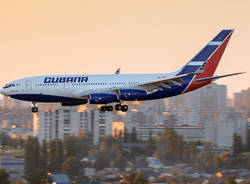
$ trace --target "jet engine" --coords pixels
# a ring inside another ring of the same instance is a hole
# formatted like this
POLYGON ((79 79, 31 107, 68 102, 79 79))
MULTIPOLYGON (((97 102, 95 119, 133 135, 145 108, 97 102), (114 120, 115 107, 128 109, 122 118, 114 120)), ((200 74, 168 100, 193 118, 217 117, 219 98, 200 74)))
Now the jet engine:
POLYGON ((115 102, 119 102, 118 97, 117 99, 117 95, 104 93, 94 93, 96 94, 91 94, 90 97, 90 103, 93 104, 105 104, 115 102))
POLYGON ((147 95, 146 91, 142 90, 134 89, 121 89, 120 92, 120 99, 123 100, 142 100, 147 95))
POLYGON ((64 106, 76 106, 88 103, 88 100, 86 99, 80 99, 82 100, 72 101, 67 101, 61 102, 61 105, 64 106))

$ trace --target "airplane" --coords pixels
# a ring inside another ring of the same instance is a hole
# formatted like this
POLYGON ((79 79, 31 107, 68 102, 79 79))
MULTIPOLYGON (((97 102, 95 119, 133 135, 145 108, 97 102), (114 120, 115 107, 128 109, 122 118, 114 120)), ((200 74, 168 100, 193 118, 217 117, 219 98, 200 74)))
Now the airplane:
POLYGON ((12 81, 5 85, 0 91, 1 94, 17 99, 27 101, 31 101, 33 105, 31 109, 33 113, 39 112, 36 103, 41 102, 58 102, 63 106, 73 106, 85 104, 102 104, 100 108, 101 111, 112 111, 113 109, 112 103, 115 103, 115 110, 125 112, 128 110, 128 105, 122 103, 128 101, 139 101, 159 99, 175 96, 192 91, 209 84, 217 79, 230 76, 241 74, 245 72, 222 75, 218 76, 214 74, 216 69, 234 30, 232 29, 226 29, 221 31, 196 55, 185 65, 180 69, 171 73, 145 74, 118 74, 78 75, 50 75, 29 77, 12 81))

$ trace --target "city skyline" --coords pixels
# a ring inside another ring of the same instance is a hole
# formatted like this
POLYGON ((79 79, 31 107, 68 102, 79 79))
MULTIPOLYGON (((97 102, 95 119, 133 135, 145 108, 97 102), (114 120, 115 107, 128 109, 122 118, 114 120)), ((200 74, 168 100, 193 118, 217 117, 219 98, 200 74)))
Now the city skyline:
POLYGON ((250 46, 250 24, 247 24, 250 13, 248 9, 250 1, 216 1, 202 2, 194 0, 186 2, 180 1, 124 1, 76 1, 72 2, 64 1, 22 1, 2 2, 0 9, 0 19, 2 23, 2 29, 0 30, 1 70, 0 74, 1 80, 0 85, 2 86, 9 81, 29 76, 51 74, 77 74, 114 73, 116 68, 121 67, 121 73, 165 73, 175 71, 184 65, 223 28, 235 28, 235 31, 215 74, 224 74, 238 72, 248 72, 243 75, 219 80, 218 84, 226 84, 228 88, 228 96, 233 97, 232 93, 247 89, 249 85, 238 81, 249 81, 250 75, 250 57, 248 53, 250 46))
POLYGON ((156 136, 160 132, 164 131, 165 126, 173 127, 176 132, 182 134, 185 140, 193 141, 198 140, 212 142, 219 145, 232 146, 232 136, 235 131, 244 137, 246 129, 249 125, 249 99, 250 89, 244 91, 235 98, 236 102, 234 105, 228 104, 228 100, 226 97, 227 87, 223 85, 212 84, 193 92, 171 98, 137 103, 133 102, 129 104, 131 107, 127 113, 121 112, 108 112, 104 113, 99 111, 97 106, 91 105, 68 107, 63 107, 58 104, 54 104, 42 103, 38 104, 40 112, 33 114, 33 135, 31 130, 32 114, 22 110, 29 104, 21 104, 20 101, 5 97, 0 104, 3 112, 0 119, 1 131, 6 132, 13 137, 27 136, 25 134, 29 133, 29 135, 38 136, 40 144, 44 140, 48 141, 59 138, 62 139, 67 136, 76 135, 80 132, 93 135, 92 141, 96 146, 99 142, 99 138, 107 134, 117 136, 117 131, 122 131, 125 126, 129 133, 135 126, 139 133, 139 138, 147 140, 149 137, 148 131, 152 129, 152 135, 156 136), (21 116, 20 112, 24 113, 21 116), (226 138, 223 136, 229 136, 226 138))

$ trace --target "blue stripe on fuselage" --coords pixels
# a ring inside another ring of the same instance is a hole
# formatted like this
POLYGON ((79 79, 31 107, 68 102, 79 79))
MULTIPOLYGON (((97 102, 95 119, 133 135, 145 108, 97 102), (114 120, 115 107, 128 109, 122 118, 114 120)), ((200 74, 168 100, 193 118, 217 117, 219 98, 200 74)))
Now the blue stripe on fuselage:
POLYGON ((20 100, 28 101, 39 102, 72 102, 80 100, 81 99, 78 99, 66 97, 51 95, 35 94, 17 94, 15 95, 10 95, 10 97, 20 100))
POLYGON ((146 100, 152 100, 157 99, 170 97, 178 95, 182 93, 183 93, 183 92, 187 87, 192 80, 192 78, 195 76, 188 76, 190 77, 186 77, 181 80, 185 81, 182 83, 181 82, 182 86, 171 85, 171 88, 164 88, 163 91, 160 91, 160 90, 154 93, 147 95, 147 99, 143 99, 146 100))
MULTIPOLYGON (((142 96, 137 96, 136 99, 131 97, 132 96, 127 97, 127 99, 124 98, 123 100, 125 101, 142 100, 153 100, 158 99, 165 98, 178 95, 182 93, 188 86, 192 80, 194 76, 190 76, 182 79, 184 82, 183 81, 182 86, 172 85, 171 84, 171 88, 163 88, 163 90, 159 90, 153 93, 149 94, 141 95, 142 96)), ((134 90, 135 89, 131 89, 131 95, 134 90)), ((129 94, 129 89, 127 89, 126 90, 129 94)))

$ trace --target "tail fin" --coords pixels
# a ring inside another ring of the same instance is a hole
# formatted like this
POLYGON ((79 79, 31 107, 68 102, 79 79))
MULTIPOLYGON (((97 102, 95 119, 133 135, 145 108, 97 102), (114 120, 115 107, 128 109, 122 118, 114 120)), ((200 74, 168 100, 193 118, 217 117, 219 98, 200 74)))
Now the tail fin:
POLYGON ((213 76, 216 69, 222 56, 230 38, 234 30, 230 29, 228 30, 223 30, 219 33, 193 58, 183 67, 177 75, 178 75, 197 72, 198 73, 195 78, 196 79, 204 78, 213 76))
POLYGON ((120 74, 120 72, 121 68, 117 68, 117 71, 116 69, 115 74, 120 74))

